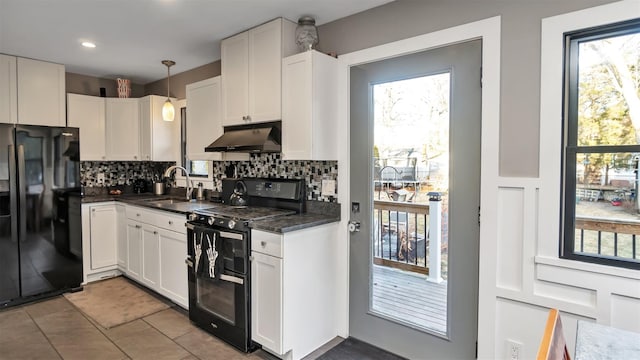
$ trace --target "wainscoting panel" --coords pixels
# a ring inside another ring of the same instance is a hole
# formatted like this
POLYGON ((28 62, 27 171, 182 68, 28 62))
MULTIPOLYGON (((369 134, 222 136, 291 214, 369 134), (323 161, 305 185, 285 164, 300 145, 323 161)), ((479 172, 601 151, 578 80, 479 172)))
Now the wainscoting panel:
POLYGON ((624 296, 615 294, 611 294, 610 305, 611 323, 616 324, 616 327, 629 331, 640 332, 640 298, 624 296))
POLYGON ((501 188, 498 193, 498 219, 500 219, 501 226, 499 226, 497 242, 497 255, 496 259, 497 267, 497 286, 501 288, 513 290, 522 290, 522 261, 524 219, 524 188, 501 188))

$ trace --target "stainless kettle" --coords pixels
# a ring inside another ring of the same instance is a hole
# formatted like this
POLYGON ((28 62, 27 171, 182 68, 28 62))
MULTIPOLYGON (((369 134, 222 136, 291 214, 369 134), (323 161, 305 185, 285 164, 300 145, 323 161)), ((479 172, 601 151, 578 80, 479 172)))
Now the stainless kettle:
POLYGON ((247 191, 246 184, 240 180, 235 183, 234 191, 230 198, 230 206, 247 206, 247 191))

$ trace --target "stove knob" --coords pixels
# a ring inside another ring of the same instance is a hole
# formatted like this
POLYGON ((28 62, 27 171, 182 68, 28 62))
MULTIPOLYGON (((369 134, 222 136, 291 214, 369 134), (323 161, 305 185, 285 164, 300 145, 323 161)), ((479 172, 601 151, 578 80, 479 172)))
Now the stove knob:
POLYGON ((236 223, 237 222, 233 220, 229 220, 228 222, 228 226, 231 230, 232 229, 235 227, 236 223))
POLYGON ((188 219, 189 221, 193 221, 197 220, 198 216, 198 215, 194 213, 190 213, 192 214, 189 214, 188 219))
POLYGON ((207 218, 207 223, 211 226, 213 226, 215 222, 215 218, 212 216, 207 218))

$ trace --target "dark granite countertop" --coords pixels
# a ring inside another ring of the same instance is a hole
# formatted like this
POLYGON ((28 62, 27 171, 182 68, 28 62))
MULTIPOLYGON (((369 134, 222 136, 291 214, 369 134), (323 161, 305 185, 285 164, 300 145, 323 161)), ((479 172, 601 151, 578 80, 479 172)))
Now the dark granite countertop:
POLYGON ((284 233, 303 229, 321 225, 340 221, 340 216, 312 213, 305 213, 301 214, 280 216, 263 220, 249 222, 249 225, 252 229, 269 231, 279 233, 284 233))
MULTIPOLYGON (((340 208, 339 204, 316 201, 307 201, 307 212, 302 214, 279 216, 268 219, 250 222, 250 228, 280 233, 284 233, 340 221, 340 208)), ((106 193, 93 193, 82 196, 82 203, 94 203, 112 201, 116 201, 157 210, 167 211, 182 214, 188 214, 195 210, 211 207, 220 206, 219 203, 208 201, 183 201, 184 198, 175 194, 155 195, 152 193, 143 193, 139 194, 127 193, 119 195, 110 195, 106 193)))
POLYGON ((187 214, 195 210, 215 206, 217 204, 209 201, 182 201, 185 198, 171 195, 155 195, 152 193, 143 193, 141 194, 133 194, 111 195, 106 194, 92 195, 86 195, 82 197, 82 203, 93 203, 111 201, 118 201, 133 205, 144 207, 157 210, 167 211, 180 214, 187 214))

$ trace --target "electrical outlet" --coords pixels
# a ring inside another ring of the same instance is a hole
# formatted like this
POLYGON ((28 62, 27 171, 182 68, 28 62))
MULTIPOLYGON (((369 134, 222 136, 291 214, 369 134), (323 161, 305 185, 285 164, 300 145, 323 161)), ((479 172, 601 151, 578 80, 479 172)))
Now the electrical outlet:
POLYGON ((105 178, 104 173, 98 173, 97 176, 96 180, 98 184, 104 184, 105 180, 105 178))
POLYGON ((506 359, 513 360, 519 360, 521 355, 522 349, 522 343, 509 339, 507 339, 507 354, 506 359))

